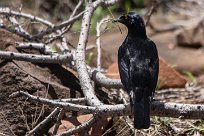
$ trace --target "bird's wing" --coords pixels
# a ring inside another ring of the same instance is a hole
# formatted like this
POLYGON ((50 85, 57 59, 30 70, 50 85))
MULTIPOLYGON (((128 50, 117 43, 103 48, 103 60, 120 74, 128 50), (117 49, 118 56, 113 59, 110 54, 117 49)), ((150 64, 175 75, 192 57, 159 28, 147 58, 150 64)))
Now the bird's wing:
POLYGON ((156 87, 158 78, 159 68, 159 61, 158 54, 156 46, 154 42, 150 40, 150 44, 153 48, 152 52, 153 54, 153 55, 150 62, 150 67, 151 79, 151 83, 150 90, 152 94, 150 95, 154 95, 154 94, 156 87))
POLYGON ((157 83, 158 78, 159 66, 159 62, 158 55, 157 51, 156 46, 153 41, 149 40, 143 44, 146 50, 146 54, 140 50, 130 50, 130 56, 129 73, 130 84, 133 90, 135 90, 135 93, 137 93, 137 96, 138 100, 142 98, 142 92, 139 92, 134 89, 136 88, 143 88, 143 89, 147 88, 148 91, 145 91, 146 95, 151 96, 155 95, 154 94, 157 83))
POLYGON ((129 60, 128 53, 125 51, 127 51, 126 48, 121 47, 123 46, 120 46, 118 52, 118 66, 120 74, 121 81, 123 84, 125 91, 127 91, 129 94, 130 89, 129 80, 129 60))

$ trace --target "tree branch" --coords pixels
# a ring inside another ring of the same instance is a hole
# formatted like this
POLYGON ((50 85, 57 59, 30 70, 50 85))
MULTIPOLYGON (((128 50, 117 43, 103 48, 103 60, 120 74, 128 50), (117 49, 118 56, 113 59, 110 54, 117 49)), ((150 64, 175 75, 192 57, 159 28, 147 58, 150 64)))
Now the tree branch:
POLYGON ((19 49, 34 49, 39 50, 43 52, 48 55, 53 55, 54 54, 53 51, 51 51, 50 47, 42 43, 22 43, 16 42, 16 48, 19 49))
MULTIPOLYGON (((131 109, 129 104, 125 104, 107 105, 106 104, 95 106, 82 106, 82 105, 65 102, 58 102, 44 98, 34 96, 26 92, 20 91, 19 91, 10 95, 10 97, 24 96, 28 98, 29 100, 40 103, 62 108, 66 110, 79 111, 87 113, 97 113, 101 116, 107 116, 105 117, 112 116, 126 116, 131 114, 131 109)), ((171 103, 169 102, 167 103, 159 101, 153 101, 151 104, 151 114, 152 116, 169 117, 179 118, 186 119, 204 119, 204 105, 194 104, 185 104, 171 103)))
POLYGON ((26 61, 40 63, 67 63, 71 61, 72 59, 72 54, 70 53, 65 54, 67 55, 41 55, 29 54, 25 54, 12 52, 4 51, 0 51, 0 59, 8 59, 17 60, 26 61))
POLYGON ((31 40, 31 36, 23 31, 20 31, 20 29, 16 29, 14 28, 8 27, 2 23, 0 23, 0 28, 4 29, 12 33, 14 33, 21 37, 25 38, 26 39, 31 40))
POLYGON ((69 129, 69 130, 55 136, 68 136, 78 132, 82 130, 90 128, 92 124, 96 122, 97 121, 99 116, 96 114, 92 116, 92 118, 85 123, 82 124, 74 128, 69 129))
POLYGON ((29 133, 25 135, 27 136, 31 136, 35 133, 36 133, 46 125, 49 121, 55 117, 60 110, 60 108, 56 108, 49 114, 51 115, 49 115, 41 122, 34 128, 30 131, 29 132, 29 133))
POLYGON ((97 21, 96 31, 96 35, 97 39, 96 39, 97 53, 97 68, 99 72, 101 69, 101 43, 100 39, 101 33, 101 29, 100 31, 102 24, 103 24, 109 21, 110 19, 110 17, 108 16, 104 18, 98 22, 97 21))
POLYGON ((62 108, 59 114, 58 113, 57 122, 55 124, 53 132, 53 136, 54 135, 56 134, 58 130, 60 125, 61 125, 61 121, 65 113, 65 110, 63 109, 62 108))
POLYGON ((96 7, 102 4, 112 4, 115 2, 117 2, 117 0, 111 0, 107 2, 107 1, 105 2, 101 0, 98 0, 92 3, 88 3, 88 4, 86 7, 82 21, 82 25, 81 30, 79 41, 76 52, 76 64, 77 70, 79 77, 80 83, 84 94, 87 99, 88 104, 91 105, 101 105, 102 103, 96 96, 94 93, 94 90, 91 84, 90 79, 86 65, 85 60, 85 52, 89 31, 91 18, 94 11, 96 7))
POLYGON ((85 12, 82 12, 72 18, 70 18, 70 19, 66 21, 61 23, 61 24, 53 26, 50 28, 49 28, 46 30, 36 35, 32 36, 32 39, 39 39, 43 38, 43 36, 50 34, 53 32, 56 32, 58 30, 62 29, 62 28, 67 26, 80 18, 84 13, 85 12))
POLYGON ((39 22, 47 26, 54 26, 54 24, 52 24, 52 23, 48 21, 43 19, 36 16, 35 16, 21 12, 12 11, 10 8, 2 8, 4 7, 0 8, 0 14, 10 16, 22 17, 28 19, 32 20, 33 21, 39 22))
MULTIPOLYGON (((76 52, 76 65, 82 90, 84 95, 87 99, 88 104, 91 105, 101 105, 101 103, 99 99, 98 99, 94 93, 94 90, 91 84, 89 75, 88 74, 86 65, 85 60, 85 51, 88 37, 90 24, 91 18, 94 11, 94 7, 93 7, 92 3, 88 3, 88 5, 87 5, 83 16, 81 30, 79 41, 76 52)), ((98 2, 100 1, 95 1, 98 2)))
POLYGON ((98 84, 107 88, 123 88, 123 86, 120 80, 116 79, 112 79, 105 76, 105 75, 98 71, 93 69, 90 69, 89 72, 90 77, 98 84))

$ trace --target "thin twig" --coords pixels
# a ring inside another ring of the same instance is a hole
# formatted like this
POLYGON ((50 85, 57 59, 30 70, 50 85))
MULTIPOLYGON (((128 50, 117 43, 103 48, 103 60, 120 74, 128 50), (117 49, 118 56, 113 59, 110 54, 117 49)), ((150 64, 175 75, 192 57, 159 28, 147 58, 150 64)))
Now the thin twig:
POLYGON ((49 26, 50 27, 55 25, 53 24, 52 23, 48 21, 43 19, 36 16, 35 16, 21 12, 17 12, 12 10, 9 8, 0 8, 0 14, 1 14, 9 16, 24 17, 22 18, 30 19, 32 21, 39 22, 47 26, 49 26))
POLYGON ((101 69, 101 42, 100 44, 101 39, 100 38, 101 32, 100 28, 101 30, 101 25, 107 22, 108 20, 109 22, 110 17, 108 16, 104 18, 98 22, 97 21, 96 31, 96 35, 97 39, 96 39, 97 53, 97 68, 99 72, 101 69))
MULTIPOLYGON (((63 51, 62 49, 60 50, 64 53, 66 53, 67 50, 69 50, 67 44, 66 39, 63 35, 68 31, 69 31, 72 26, 74 22, 69 25, 63 28, 62 31, 58 30, 58 34, 53 37, 52 36, 52 40, 51 38, 47 43, 50 43, 55 40, 59 38, 60 37, 61 37, 62 45, 62 46, 64 49, 63 51)), ((73 18, 76 14, 78 9, 80 8, 83 3, 83 0, 79 0, 79 1, 74 10, 70 16, 69 19, 73 18)))
POLYGON ((45 126, 48 122, 52 120, 60 110, 60 108, 56 108, 49 114, 51 115, 49 115, 41 122, 34 128, 30 131, 29 132, 26 136, 30 136, 34 134, 35 133, 36 133, 45 126))
POLYGON ((9 18, 10 22, 14 25, 16 30, 24 33, 27 35, 30 35, 31 38, 31 36, 28 32, 24 30, 20 24, 19 24, 15 18, 15 17, 10 16, 9 18))
POLYGON ((4 29, 12 33, 14 33, 26 39, 31 40, 31 35, 28 34, 22 31, 19 30, 21 29, 17 29, 9 27, 8 27, 2 23, 0 23, 0 28, 4 29))
POLYGON ((86 129, 90 128, 92 124, 96 122, 98 119, 99 115, 95 114, 94 114, 91 119, 87 121, 87 122, 80 125, 74 128, 69 129, 69 130, 55 136, 68 136, 81 131, 86 129))
POLYGON ((70 98, 66 99, 60 99, 54 100, 58 102, 63 102, 76 103, 80 104, 81 103, 85 103, 86 102, 86 98, 70 98))
POLYGON ((65 110, 63 109, 62 108, 59 114, 58 113, 57 122, 55 124, 53 132, 53 136, 54 135, 56 134, 58 130, 60 125, 61 125, 61 121, 65 113, 65 110))
POLYGON ((49 28, 46 30, 36 35, 32 36, 33 41, 35 39, 40 39, 44 37, 44 36, 52 33, 57 31, 58 30, 63 29, 61 28, 65 27, 79 19, 84 13, 85 12, 82 12, 72 18, 66 21, 61 23, 61 24, 53 26, 54 27, 49 28))
MULTIPOLYGON (((38 17, 36 17, 32 15, 20 12, 12 11, 11 9, 7 8, 0 8, 0 14, 6 15, 9 16, 13 16, 20 17, 24 18, 29 19, 32 21, 40 22, 41 23, 51 28, 53 28, 55 25, 52 23, 48 21, 38 17)), ((24 31, 20 31, 21 29, 14 30, 5 26, 6 25, 0 24, 0 27, 7 30, 11 32, 13 32, 22 37, 26 39, 31 40, 32 36, 26 32, 24 31)), ((63 36, 61 31, 59 30, 55 30, 58 34, 61 39, 61 45, 62 47, 60 48, 63 53, 65 53, 69 50, 67 45, 66 38, 63 36)), ((70 20, 72 19, 71 17, 70 20)), ((52 39, 51 42, 53 41, 52 39)))

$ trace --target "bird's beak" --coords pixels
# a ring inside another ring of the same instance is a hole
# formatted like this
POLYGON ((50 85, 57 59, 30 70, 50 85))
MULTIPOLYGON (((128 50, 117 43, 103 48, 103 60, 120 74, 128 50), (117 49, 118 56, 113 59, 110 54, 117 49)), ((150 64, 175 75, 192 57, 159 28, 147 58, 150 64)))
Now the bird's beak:
POLYGON ((122 23, 122 19, 120 18, 116 19, 111 22, 115 23, 118 22, 122 23))
POLYGON ((114 23, 119 22, 118 19, 114 19, 112 22, 114 23))

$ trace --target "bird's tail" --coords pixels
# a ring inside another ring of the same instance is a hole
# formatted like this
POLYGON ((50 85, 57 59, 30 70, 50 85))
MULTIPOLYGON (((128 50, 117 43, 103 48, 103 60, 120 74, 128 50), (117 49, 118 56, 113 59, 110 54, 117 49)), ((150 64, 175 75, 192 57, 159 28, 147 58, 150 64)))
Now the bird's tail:
POLYGON ((150 127, 150 105, 148 96, 143 96, 143 97, 140 101, 136 101, 135 99, 134 104, 134 128, 139 129, 146 129, 150 127))

